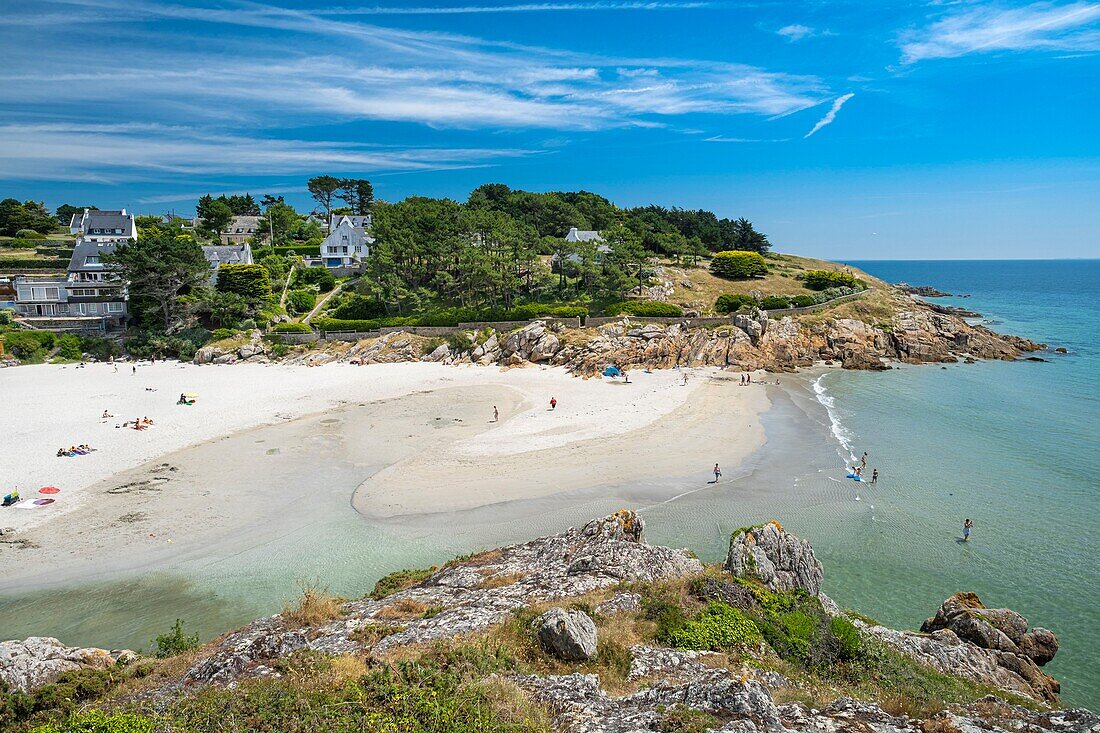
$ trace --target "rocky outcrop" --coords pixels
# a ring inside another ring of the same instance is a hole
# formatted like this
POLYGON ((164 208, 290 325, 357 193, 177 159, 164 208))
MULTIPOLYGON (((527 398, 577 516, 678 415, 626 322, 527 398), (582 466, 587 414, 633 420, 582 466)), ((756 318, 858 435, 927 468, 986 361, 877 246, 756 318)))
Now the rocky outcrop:
POLYGON ((817 559, 809 542, 785 531, 778 522, 774 521, 766 524, 739 530, 733 534, 724 567, 735 576, 757 579, 773 591, 785 591, 802 589, 814 596, 820 595, 823 578, 823 567, 817 559))
MULTIPOLYGON (((497 364, 509 367, 537 364, 561 365, 580 376, 598 375, 610 363, 628 369, 717 366, 746 370, 790 371, 825 360, 849 369, 886 370, 891 362, 934 363, 981 359, 1011 359, 1042 347, 1018 337, 1004 336, 950 314, 936 313, 930 305, 910 300, 888 323, 871 323, 856 318, 770 319, 764 311, 734 315, 727 326, 691 329, 689 323, 657 324, 628 318, 588 331, 591 336, 583 343, 563 338, 561 325, 553 321, 536 321, 509 333, 493 333, 486 341, 482 334, 467 333, 468 348, 443 345, 424 355, 424 338, 393 333, 329 354, 312 350, 288 359, 316 364, 334 360, 370 363, 420 359, 445 363, 497 364)), ((219 357, 230 360, 240 359, 238 353, 219 357)))
POLYGON ((212 346, 204 346, 197 350, 193 359, 194 364, 228 364, 246 361, 263 363, 268 361, 269 350, 267 344, 263 341, 261 331, 253 330, 250 334, 248 343, 232 347, 212 346))
POLYGON ((943 602, 935 615, 923 623, 921 633, 898 631, 879 626, 864 627, 867 632, 899 650, 945 673, 991 685, 1039 700, 1056 703, 1060 689, 1058 681, 1042 672, 1039 667, 1052 659, 1058 648, 1058 640, 1051 631, 1041 628, 1029 629, 1025 617, 1009 609, 987 609, 974 593, 957 593, 943 602))
POLYGON ((136 659, 137 655, 131 650, 107 650, 96 648, 67 647, 54 637, 31 637, 21 641, 0 641, 0 678, 13 690, 29 692, 56 680, 62 673, 83 669, 106 669, 118 664, 126 664, 136 659))
POLYGON ((540 643, 545 649, 560 659, 568 661, 581 661, 595 658, 597 654, 597 630, 594 622, 587 614, 580 610, 567 611, 561 608, 553 608, 540 616, 536 623, 536 632, 540 643))
POLYGON ((186 675, 188 683, 230 682, 240 676, 271 674, 270 661, 302 648, 331 653, 366 652, 379 653, 397 647, 434 641, 480 630, 501 622, 512 612, 531 604, 573 597, 632 581, 659 581, 702 571, 702 564, 685 551, 648 545, 643 542, 644 522, 635 512, 625 510, 559 534, 498 549, 448 564, 420 584, 379 600, 368 598, 344 604, 341 618, 308 631, 292 628, 279 616, 263 619, 225 637, 211 654, 196 663, 186 675))

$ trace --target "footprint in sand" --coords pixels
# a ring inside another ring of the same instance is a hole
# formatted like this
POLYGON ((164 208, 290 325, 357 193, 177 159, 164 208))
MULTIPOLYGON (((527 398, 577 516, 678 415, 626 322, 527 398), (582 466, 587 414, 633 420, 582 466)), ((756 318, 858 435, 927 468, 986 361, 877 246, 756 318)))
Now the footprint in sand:
POLYGON ((145 492, 157 492, 161 491, 161 485, 171 480, 169 478, 157 476, 147 480, 130 482, 111 489, 107 489, 106 493, 114 495, 145 492))
POLYGON ((281 453, 280 449, 278 448, 271 448, 266 451, 266 455, 277 455, 281 453))

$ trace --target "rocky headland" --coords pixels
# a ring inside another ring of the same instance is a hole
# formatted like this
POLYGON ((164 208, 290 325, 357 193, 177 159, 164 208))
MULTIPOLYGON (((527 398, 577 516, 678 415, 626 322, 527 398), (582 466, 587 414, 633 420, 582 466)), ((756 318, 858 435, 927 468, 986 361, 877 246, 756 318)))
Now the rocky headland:
POLYGON ((199 350, 194 362, 222 364, 250 360, 319 364, 335 361, 369 364, 424 360, 444 363, 494 365, 514 367, 536 364, 563 366, 578 376, 594 376, 611 363, 626 369, 663 369, 677 367, 709 367, 786 372, 824 362, 850 369, 888 370, 892 363, 947 363, 985 359, 1012 360, 1046 346, 966 322, 962 315, 894 293, 884 313, 852 303, 843 308, 808 315, 773 317, 760 310, 734 316, 727 325, 695 325, 692 319, 669 323, 625 317, 620 321, 587 328, 571 328, 553 320, 537 321, 507 333, 491 329, 463 332, 445 342, 401 330, 357 341, 323 341, 276 357, 257 331, 247 344, 225 348, 212 345, 199 350))
MULTIPOLYGON (((381 725, 396 713, 395 704, 449 679, 454 700, 476 696, 479 726, 464 728, 458 722, 472 712, 460 707, 451 726, 432 725, 439 706, 418 708, 418 730, 697 731, 858 731, 863 732, 1100 731, 1100 718, 1087 710, 1058 710, 1059 684, 1040 669, 1058 652, 1057 636, 1010 610, 986 608, 972 592, 948 598, 919 631, 895 631, 840 608, 821 591, 824 572, 809 543, 785 531, 777 521, 734 532, 724 564, 706 567, 690 551, 647 545, 643 518, 627 509, 562 533, 457 559, 441 567, 391 574, 360 600, 338 601, 309 590, 299 605, 221 637, 203 647, 152 665, 127 653, 66 649, 54 640, 33 639, 0 644, 0 679, 32 708, 52 686, 72 685, 73 675, 102 673, 104 665, 117 669, 109 696, 86 698, 84 705, 153 721, 167 731, 210 699, 232 721, 258 699, 274 707, 255 716, 266 725, 234 724, 233 730, 307 729, 318 714, 309 704, 322 688, 330 706, 347 705, 381 725), (289 713, 271 694, 297 699, 289 713), (388 692, 377 698, 370 693, 381 681, 388 692)), ((36 709, 40 720, 50 715, 46 705, 36 709)))

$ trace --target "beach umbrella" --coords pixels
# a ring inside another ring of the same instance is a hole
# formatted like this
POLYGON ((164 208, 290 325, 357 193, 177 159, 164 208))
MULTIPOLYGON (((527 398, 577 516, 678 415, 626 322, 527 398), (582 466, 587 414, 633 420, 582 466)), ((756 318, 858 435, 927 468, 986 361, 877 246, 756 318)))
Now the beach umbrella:
POLYGON ((44 494, 56 494, 61 490, 56 487, 50 486, 39 489, 39 493, 44 494))
POLYGON ((50 498, 42 498, 34 501, 33 504, 41 506, 42 505, 46 505, 54 503, 57 500, 50 498))

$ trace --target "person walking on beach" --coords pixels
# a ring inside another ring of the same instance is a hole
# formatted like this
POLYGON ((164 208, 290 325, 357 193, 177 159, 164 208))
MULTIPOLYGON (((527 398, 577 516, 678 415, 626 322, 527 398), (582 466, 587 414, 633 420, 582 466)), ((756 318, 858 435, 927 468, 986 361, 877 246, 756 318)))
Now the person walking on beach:
POLYGON ((713 472, 715 477, 713 483, 717 484, 722 474, 721 470, 717 462, 714 467, 713 472))
POLYGON ((973 527, 973 523, 970 518, 966 518, 964 522, 963 529, 963 540, 964 542, 968 541, 973 527))
POLYGON ((686 372, 682 372, 682 386, 686 386, 688 382, 688 375, 686 372))
POLYGON ((493 422, 495 422, 499 421, 499 414, 497 406, 493 406, 493 422))
POLYGON ((864 469, 865 468, 867 463, 868 453, 864 452, 861 459, 861 465, 864 469))
POLYGON ((871 484, 876 484, 877 482, 878 476, 878 472, 877 468, 875 469, 874 469, 872 473, 871 484))
POLYGON ((550 400, 550 407, 551 411, 555 410, 556 408, 557 402, 556 397, 552 396, 550 400))
POLYGON ((132 365, 132 375, 136 376, 136 365, 132 365))

